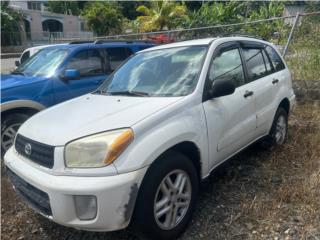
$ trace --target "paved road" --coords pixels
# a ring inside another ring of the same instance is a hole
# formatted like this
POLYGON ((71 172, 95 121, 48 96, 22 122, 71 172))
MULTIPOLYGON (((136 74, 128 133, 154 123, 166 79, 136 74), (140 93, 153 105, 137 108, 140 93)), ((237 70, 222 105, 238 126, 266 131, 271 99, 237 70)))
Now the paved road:
POLYGON ((9 58, 7 59, 1 59, 1 74, 5 73, 9 73, 10 71, 14 70, 15 66, 15 61, 20 59, 16 58, 9 58))

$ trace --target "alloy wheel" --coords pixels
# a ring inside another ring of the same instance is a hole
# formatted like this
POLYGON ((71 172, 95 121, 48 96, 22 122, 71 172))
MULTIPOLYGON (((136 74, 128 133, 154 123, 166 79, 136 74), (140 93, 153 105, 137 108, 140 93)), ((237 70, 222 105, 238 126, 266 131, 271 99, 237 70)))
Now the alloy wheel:
POLYGON ((1 142, 2 148, 5 152, 6 151, 13 145, 15 137, 19 128, 21 125, 21 123, 17 123, 9 126, 4 130, 1 137, 1 142))
POLYGON ((281 114, 277 120, 275 130, 275 140, 278 145, 280 145, 285 141, 287 130, 287 125, 285 117, 282 115, 281 114))
POLYGON ((182 220, 187 212, 189 208, 192 194, 192 188, 190 179, 188 175, 185 171, 181 170, 175 170, 166 175, 166 176, 160 184, 157 191, 154 203, 154 215, 156 222, 161 229, 166 230, 170 230, 176 227, 182 220))

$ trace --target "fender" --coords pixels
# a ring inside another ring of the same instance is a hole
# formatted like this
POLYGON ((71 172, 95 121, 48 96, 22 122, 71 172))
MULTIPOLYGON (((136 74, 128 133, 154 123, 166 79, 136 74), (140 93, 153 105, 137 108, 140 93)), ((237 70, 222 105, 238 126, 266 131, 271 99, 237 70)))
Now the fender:
POLYGON ((1 104, 1 112, 5 112, 5 111, 14 109, 19 108, 29 108, 34 109, 38 111, 40 111, 46 108, 45 106, 37 102, 30 100, 15 100, 7 102, 1 104))
POLYGON ((186 142, 192 143, 197 147, 200 154, 200 163, 202 176, 206 175, 209 169, 208 148, 206 125, 203 111, 202 110, 201 104, 197 104, 180 113, 169 112, 169 114, 165 114, 160 118, 157 119, 158 124, 155 125, 153 120, 144 123, 139 126, 132 128, 137 134, 134 139, 135 143, 126 150, 121 157, 114 162, 114 164, 117 169, 118 173, 123 173, 151 165, 160 155, 179 143, 186 142), (152 127, 148 128, 149 123, 154 125, 152 127))

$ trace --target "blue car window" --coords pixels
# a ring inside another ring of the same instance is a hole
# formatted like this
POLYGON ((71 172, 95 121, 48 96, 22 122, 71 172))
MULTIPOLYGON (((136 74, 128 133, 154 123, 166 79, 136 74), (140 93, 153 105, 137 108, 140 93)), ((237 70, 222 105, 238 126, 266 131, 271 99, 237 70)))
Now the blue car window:
POLYGON ((91 49, 89 50, 85 50, 78 53, 71 59, 67 65, 67 69, 75 69, 79 70, 80 74, 80 76, 89 76, 93 75, 102 74, 104 73, 103 68, 103 57, 98 49, 91 49))
POLYGON ((115 70, 117 67, 133 53, 131 50, 131 49, 124 47, 115 47, 113 48, 108 48, 106 49, 108 56, 109 63, 110 65, 111 71, 115 70))

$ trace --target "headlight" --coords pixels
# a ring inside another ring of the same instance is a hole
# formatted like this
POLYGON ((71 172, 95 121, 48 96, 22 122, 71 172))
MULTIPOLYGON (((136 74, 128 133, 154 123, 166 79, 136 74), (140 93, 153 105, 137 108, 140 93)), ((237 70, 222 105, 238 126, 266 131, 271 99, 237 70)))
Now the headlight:
POLYGON ((66 145, 65 150, 65 161, 67 167, 76 168, 90 168, 103 167, 108 165, 112 163, 127 147, 132 141, 134 137, 133 131, 130 129, 121 129, 119 130, 111 131, 98 134, 86 137, 73 141, 66 145))

